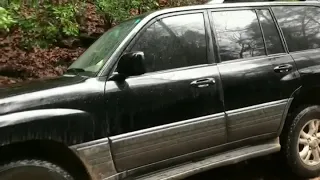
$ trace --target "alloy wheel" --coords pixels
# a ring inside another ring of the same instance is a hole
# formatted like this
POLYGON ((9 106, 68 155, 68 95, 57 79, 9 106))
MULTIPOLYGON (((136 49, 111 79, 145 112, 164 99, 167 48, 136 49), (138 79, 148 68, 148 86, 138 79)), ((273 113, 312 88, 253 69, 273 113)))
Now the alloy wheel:
POLYGON ((305 165, 312 166, 319 165, 320 163, 320 131, 319 133, 320 127, 320 120, 318 119, 315 119, 308 121, 304 126, 300 132, 298 141, 298 150, 300 158, 305 165))

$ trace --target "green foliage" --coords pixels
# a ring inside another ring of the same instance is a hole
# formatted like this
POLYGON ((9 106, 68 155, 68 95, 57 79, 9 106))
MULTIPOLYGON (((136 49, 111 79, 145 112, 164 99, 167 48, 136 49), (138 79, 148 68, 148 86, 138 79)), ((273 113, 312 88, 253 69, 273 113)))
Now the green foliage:
POLYGON ((106 19, 111 23, 114 21, 120 21, 123 19, 127 18, 129 15, 129 13, 123 5, 124 1, 122 0, 117 1, 111 0, 96 0, 96 4, 99 10, 104 14, 106 19))
POLYGON ((95 4, 106 19, 105 19, 109 24, 118 23, 134 15, 140 14, 148 11, 158 9, 159 7, 157 0, 116 0, 118 1, 112 0, 95 0, 95 4))
POLYGON ((149 12, 147 11, 155 10, 159 8, 159 3, 155 0, 133 0, 131 5, 131 9, 138 9, 140 13, 149 12))
POLYGON ((32 47, 37 47, 46 48, 60 43, 64 40, 70 37, 79 37, 80 26, 93 29, 99 26, 92 27, 92 24, 102 22, 97 18, 92 16, 92 11, 98 12, 104 21, 104 25, 103 29, 106 30, 116 24, 126 19, 139 14, 165 7, 188 5, 201 3, 208 0, 40 0, 42 1, 34 0, 0 0, 4 8, 0 8, 0 31, 4 29, 4 30, 8 31, 13 28, 21 30, 22 36, 22 40, 20 44, 23 48, 29 49, 32 47), (90 13, 84 15, 83 11, 83 7, 89 3, 93 3, 96 7, 94 10, 90 9, 90 13), (90 25, 83 25, 84 21, 83 20, 87 20, 96 21, 90 25))
POLYGON ((78 12, 78 8, 77 4, 76 6, 72 4, 66 4, 68 5, 60 6, 53 6, 48 5, 47 8, 47 9, 51 9, 48 11, 52 12, 52 17, 55 17, 58 21, 59 24, 60 22, 60 27, 63 33, 68 36, 77 36, 79 32, 79 26, 77 22, 75 17, 78 12))
POLYGON ((82 7, 80 2, 76 3, 53 4, 49 1, 45 1, 41 4, 22 5, 19 2, 10 4, 7 9, 16 21, 9 21, 12 22, 17 22, 18 27, 21 28, 23 35, 22 46, 27 49, 28 49, 34 46, 44 48, 48 47, 53 44, 58 42, 65 37, 76 36, 79 34, 79 25, 76 20, 76 16, 79 12, 79 9, 82 7))
POLYGON ((0 30, 3 29, 7 31, 9 31, 9 28, 17 22, 12 18, 12 17, 10 13, 5 9, 2 7, 0 7, 0 30))

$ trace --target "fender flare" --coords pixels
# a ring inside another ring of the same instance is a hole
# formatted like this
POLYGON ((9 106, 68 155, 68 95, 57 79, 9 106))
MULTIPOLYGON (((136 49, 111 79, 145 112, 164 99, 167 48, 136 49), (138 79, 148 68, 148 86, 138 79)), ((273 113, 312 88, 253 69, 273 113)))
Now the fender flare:
POLYGON ((282 132, 284 125, 286 121, 287 116, 289 112, 289 110, 295 97, 299 94, 302 88, 302 86, 299 87, 293 92, 288 100, 288 101, 286 105, 283 113, 282 116, 279 128, 277 132, 277 136, 280 136, 282 132))
POLYGON ((3 146, 12 143, 31 140, 52 140, 63 143, 69 146, 89 141, 94 139, 94 117, 89 113, 81 110, 73 109, 62 109, 64 108, 57 109, 46 109, 32 110, 13 113, 0 116, 0 146, 3 146))
POLYGON ((299 99, 301 96, 301 94, 304 94, 308 92, 313 91, 316 89, 320 89, 320 86, 301 86, 298 88, 293 92, 288 100, 288 102, 283 113, 280 126, 277 133, 279 137, 281 133, 285 124, 287 117, 290 112, 290 109, 293 104, 295 104, 295 101, 299 101, 299 99))

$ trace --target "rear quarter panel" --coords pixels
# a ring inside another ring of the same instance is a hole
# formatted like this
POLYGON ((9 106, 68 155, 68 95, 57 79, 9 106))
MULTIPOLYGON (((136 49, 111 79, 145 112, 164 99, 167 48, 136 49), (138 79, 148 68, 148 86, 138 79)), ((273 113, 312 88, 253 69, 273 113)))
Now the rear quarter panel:
POLYGON ((320 86, 320 49, 316 49, 312 50, 304 51, 292 53, 291 54, 296 63, 299 72, 301 77, 301 82, 303 87, 313 87, 320 86))

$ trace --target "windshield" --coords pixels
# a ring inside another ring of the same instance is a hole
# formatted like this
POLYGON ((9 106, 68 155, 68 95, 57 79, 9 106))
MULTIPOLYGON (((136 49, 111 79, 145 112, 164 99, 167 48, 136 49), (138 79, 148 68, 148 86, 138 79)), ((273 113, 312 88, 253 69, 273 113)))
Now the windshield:
POLYGON ((119 45, 126 37, 137 24, 141 21, 143 17, 139 15, 139 17, 134 18, 124 22, 112 28, 106 32, 95 42, 68 68, 68 72, 87 72, 87 74, 95 75, 102 67, 108 60, 119 45))

